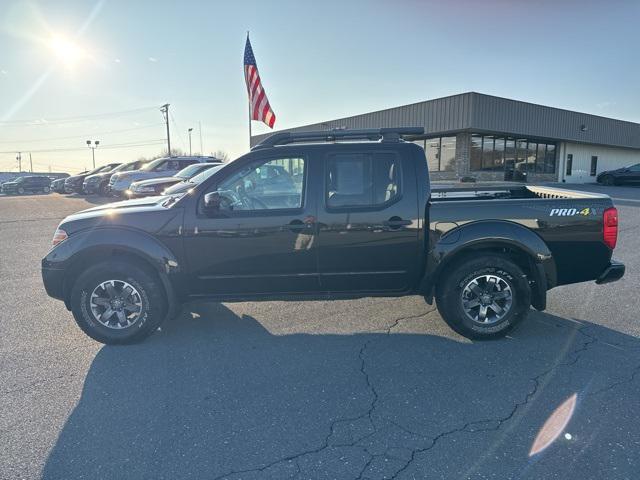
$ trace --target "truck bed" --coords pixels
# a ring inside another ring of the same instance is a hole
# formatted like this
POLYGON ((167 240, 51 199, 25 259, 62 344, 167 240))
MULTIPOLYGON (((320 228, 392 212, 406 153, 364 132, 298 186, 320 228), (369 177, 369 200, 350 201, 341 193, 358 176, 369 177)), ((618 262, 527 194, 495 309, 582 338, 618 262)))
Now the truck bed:
POLYGON ((553 187, 515 184, 460 186, 456 185, 432 184, 431 189, 431 199, 436 202, 445 201, 505 199, 606 199, 608 195, 577 191, 553 187))

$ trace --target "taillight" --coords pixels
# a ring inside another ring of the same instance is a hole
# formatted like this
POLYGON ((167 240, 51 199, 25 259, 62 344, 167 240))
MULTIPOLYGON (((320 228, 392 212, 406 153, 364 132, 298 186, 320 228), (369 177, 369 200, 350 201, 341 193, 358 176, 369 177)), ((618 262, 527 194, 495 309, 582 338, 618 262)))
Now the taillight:
POLYGON ((616 245, 617 241, 618 231, 618 213, 616 207, 612 207, 605 210, 603 214, 603 241, 609 248, 614 249, 616 245))
POLYGON ((68 237, 67 233, 63 230, 59 228, 58 228, 54 234, 52 241, 52 246, 55 246, 67 239, 68 237))

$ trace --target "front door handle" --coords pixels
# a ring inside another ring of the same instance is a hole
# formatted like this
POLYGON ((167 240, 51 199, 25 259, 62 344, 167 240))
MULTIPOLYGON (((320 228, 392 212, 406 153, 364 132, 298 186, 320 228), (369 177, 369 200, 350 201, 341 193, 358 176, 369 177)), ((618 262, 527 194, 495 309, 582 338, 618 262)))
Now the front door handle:
POLYGON ((296 219, 292 221, 285 227, 294 232, 299 232, 308 229, 312 229, 315 224, 315 217, 309 216, 302 220, 296 219))
POLYGON ((383 226, 390 230, 396 230, 400 229, 404 226, 412 225, 412 220, 405 220, 397 216, 394 216, 383 222, 383 226))

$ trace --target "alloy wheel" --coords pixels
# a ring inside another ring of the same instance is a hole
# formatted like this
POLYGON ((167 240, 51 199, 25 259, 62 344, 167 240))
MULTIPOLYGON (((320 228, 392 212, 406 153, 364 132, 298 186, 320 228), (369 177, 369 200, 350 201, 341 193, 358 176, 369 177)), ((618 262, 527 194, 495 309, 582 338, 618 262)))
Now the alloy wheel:
POLYGON ((142 297, 135 287, 127 282, 120 280, 107 280, 96 286, 91 295, 90 300, 90 304, 91 312, 96 321, 108 328, 115 329, 123 329, 132 326, 140 317, 143 310, 142 297))
POLYGON ((475 322, 485 326, 496 323, 503 319, 509 311, 513 303, 513 292, 511 287, 507 281, 499 276, 486 274, 476 277, 469 281, 462 291, 461 300, 463 310, 466 316, 475 322))

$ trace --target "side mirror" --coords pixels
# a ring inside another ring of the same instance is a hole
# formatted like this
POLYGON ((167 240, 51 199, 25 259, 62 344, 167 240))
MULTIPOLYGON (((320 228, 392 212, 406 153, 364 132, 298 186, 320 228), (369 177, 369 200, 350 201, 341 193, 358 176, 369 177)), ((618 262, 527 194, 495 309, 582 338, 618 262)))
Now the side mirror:
POLYGON ((221 197, 218 192, 211 192, 204 195, 204 209, 205 213, 209 215, 215 214, 220 211, 221 197))

